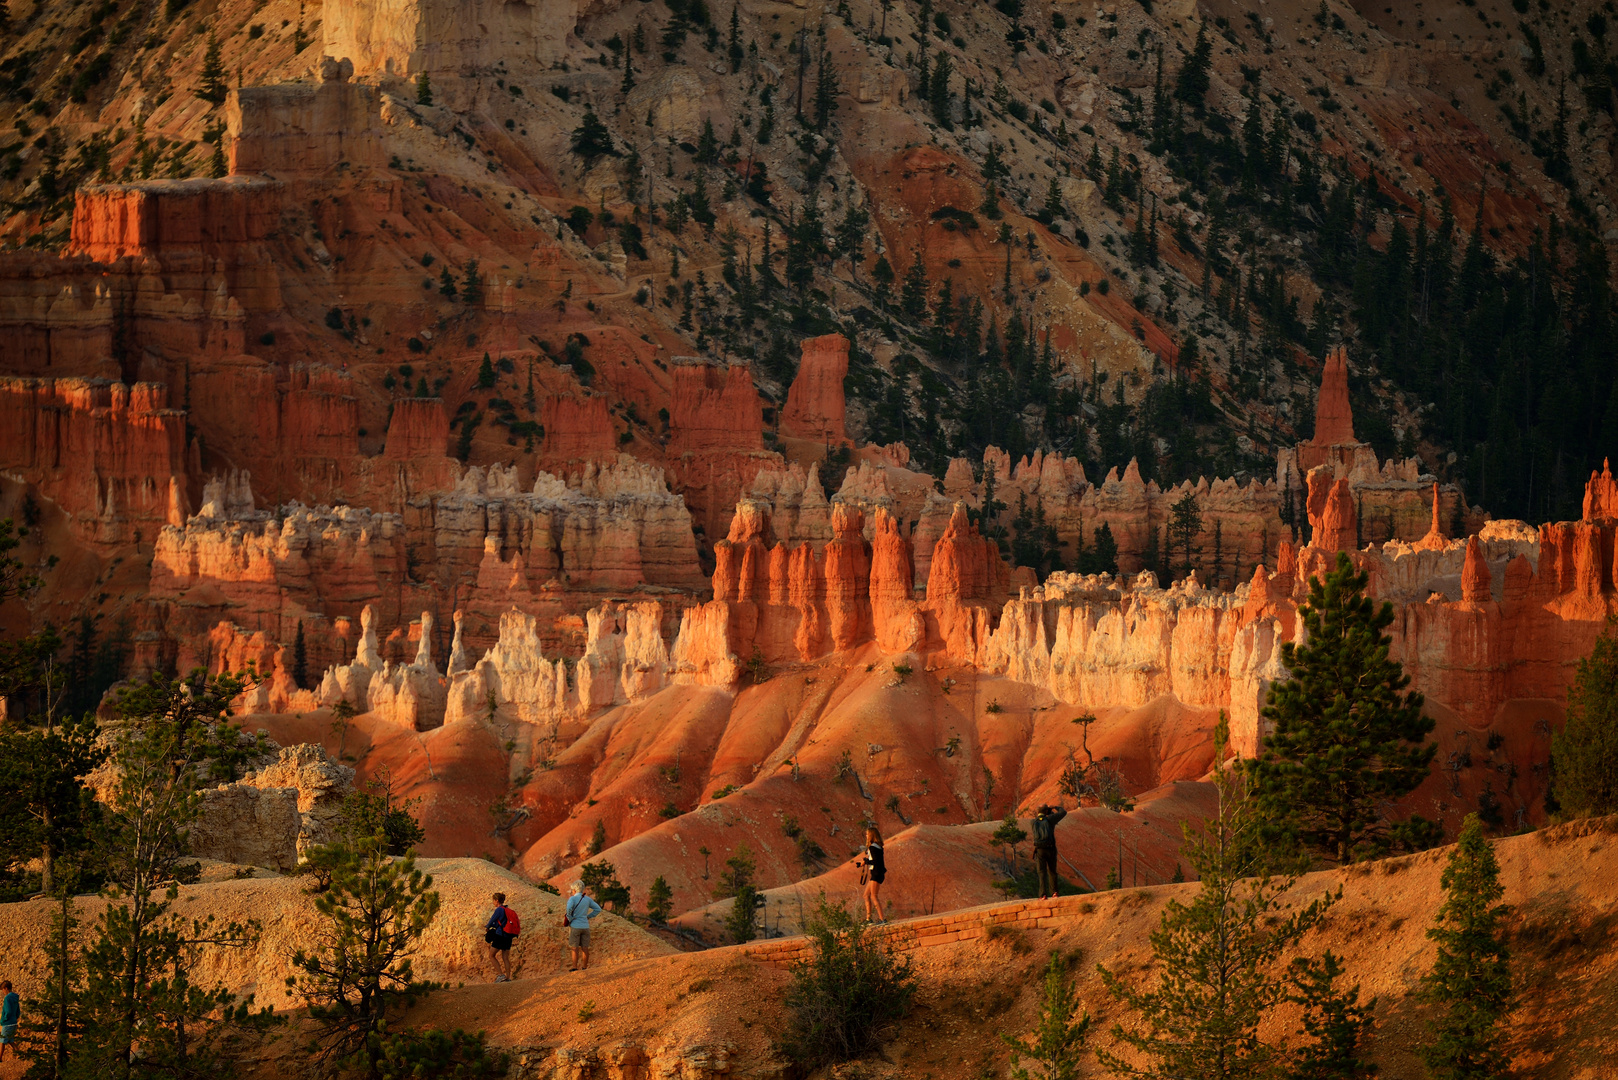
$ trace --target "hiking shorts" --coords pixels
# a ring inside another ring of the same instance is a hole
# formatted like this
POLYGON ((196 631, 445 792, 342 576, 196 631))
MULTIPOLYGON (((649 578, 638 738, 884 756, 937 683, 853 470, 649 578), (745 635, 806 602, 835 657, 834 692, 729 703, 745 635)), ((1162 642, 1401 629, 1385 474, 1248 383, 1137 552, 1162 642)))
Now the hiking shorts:
POLYGON ((12 1044, 15 1040, 18 1024, 8 1024, 6 1025, 0 1025, 0 1045, 12 1044))
POLYGON ((509 951, 514 940, 513 936, 500 931, 495 931, 490 937, 488 942, 493 950, 500 951, 509 951))
POLYGON ((568 931, 568 944, 570 948, 586 949, 590 948, 590 928, 570 927, 568 931))

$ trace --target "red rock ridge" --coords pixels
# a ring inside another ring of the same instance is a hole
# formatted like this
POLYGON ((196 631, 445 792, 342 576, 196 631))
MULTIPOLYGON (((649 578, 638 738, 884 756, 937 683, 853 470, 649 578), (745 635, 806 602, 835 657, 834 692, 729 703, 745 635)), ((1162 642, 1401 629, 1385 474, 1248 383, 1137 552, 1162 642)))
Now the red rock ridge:
POLYGON ((567 395, 552 395, 541 403, 541 422, 545 432, 542 454, 546 462, 563 462, 584 460, 615 461, 617 449, 613 426, 606 397, 598 395, 575 396, 567 395))
POLYGON ((384 456, 391 460, 406 460, 421 457, 442 458, 447 452, 449 425, 441 398, 404 398, 394 403, 386 438, 384 456))

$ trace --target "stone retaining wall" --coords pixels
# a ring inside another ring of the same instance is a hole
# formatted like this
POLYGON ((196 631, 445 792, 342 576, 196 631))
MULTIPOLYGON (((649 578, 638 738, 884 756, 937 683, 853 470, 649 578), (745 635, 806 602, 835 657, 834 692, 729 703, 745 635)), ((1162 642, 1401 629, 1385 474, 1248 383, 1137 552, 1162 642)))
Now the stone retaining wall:
MULTIPOLYGON (((1097 909, 1094 897, 1087 894, 1050 899, 1032 900, 962 909, 939 915, 901 921, 876 928, 874 932, 894 951, 907 952, 985 936, 990 926, 1005 925, 1027 930, 1063 924, 1097 909)), ((784 967, 813 956, 812 940, 804 935, 749 943, 740 948, 749 956, 764 963, 784 967)))

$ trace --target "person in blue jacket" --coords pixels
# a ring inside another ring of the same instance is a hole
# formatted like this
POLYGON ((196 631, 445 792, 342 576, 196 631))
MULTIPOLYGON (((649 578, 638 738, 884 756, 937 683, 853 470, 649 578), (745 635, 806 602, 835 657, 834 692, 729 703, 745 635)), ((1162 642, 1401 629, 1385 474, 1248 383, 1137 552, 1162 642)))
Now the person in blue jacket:
POLYGON ((0 998, 0 1060, 4 1060, 6 1048, 15 1046, 16 1035, 20 1017, 20 997, 13 990, 11 981, 0 981, 0 990, 4 991, 3 998, 0 998))
POLYGON ((582 880, 575 880, 572 886, 572 891, 566 903, 564 920, 568 933, 568 942, 572 966, 569 971, 582 971, 588 968, 590 956, 590 922, 603 911, 600 905, 585 893, 582 880))
POLYGON ((491 949, 491 958, 496 971, 495 982, 512 981, 510 951, 514 936, 507 932, 508 910, 505 905, 506 895, 498 892, 492 895, 495 906, 485 925, 485 938, 491 949))

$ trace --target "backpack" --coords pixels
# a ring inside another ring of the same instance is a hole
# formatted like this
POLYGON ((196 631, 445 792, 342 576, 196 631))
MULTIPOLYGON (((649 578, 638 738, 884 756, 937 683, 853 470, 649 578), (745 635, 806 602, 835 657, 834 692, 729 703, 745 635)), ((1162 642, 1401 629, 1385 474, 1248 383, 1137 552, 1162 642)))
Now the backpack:
POLYGON ((1054 827, 1047 817, 1041 816, 1035 818, 1032 823, 1032 833, 1036 846, 1043 846, 1051 844, 1054 840, 1054 827))
POLYGON ((507 905, 506 910, 506 920, 504 929, 504 933, 512 938, 516 938, 520 932, 520 920, 516 911, 507 905))

